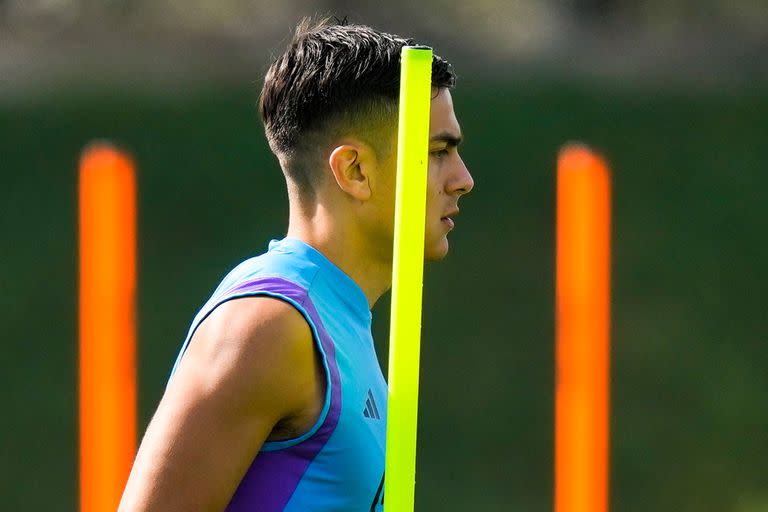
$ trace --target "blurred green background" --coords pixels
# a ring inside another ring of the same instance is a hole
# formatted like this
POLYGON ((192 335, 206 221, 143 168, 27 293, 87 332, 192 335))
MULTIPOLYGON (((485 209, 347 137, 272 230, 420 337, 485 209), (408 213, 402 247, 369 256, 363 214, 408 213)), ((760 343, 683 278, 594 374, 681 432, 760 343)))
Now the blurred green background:
MULTIPOLYGON (((460 78, 453 100, 467 139, 462 154, 476 181, 475 190, 463 200, 448 260, 428 266, 425 287, 417 494, 417 511, 552 510, 553 476, 554 163, 560 144, 577 138, 604 152, 614 169, 611 503, 615 511, 758 512, 768 511, 768 347, 768 209, 763 192, 768 186, 768 82, 748 78, 763 73, 759 63, 747 66, 747 80, 714 82, 705 87, 695 78, 659 73, 640 83, 624 73, 554 72, 558 65, 480 72, 470 53, 439 52, 455 62, 460 78)), ((194 84, 164 78, 162 86, 89 75, 48 84, 22 78, 24 86, 0 90, 0 157, 0 227, 6 236, 0 247, 0 324, 3 333, 0 492, 4 510, 77 510, 76 348, 77 166, 80 149, 93 138, 110 139, 132 152, 139 169, 139 279, 140 433, 152 415, 189 322, 220 279, 236 263, 263 250, 286 230, 287 203, 282 176, 266 145, 254 107, 263 67, 253 66, 244 75, 194 84)), ((387 296, 374 309, 374 336, 386 372, 388 304, 387 296)), ((385 19, 385 29, 407 33, 385 19)))

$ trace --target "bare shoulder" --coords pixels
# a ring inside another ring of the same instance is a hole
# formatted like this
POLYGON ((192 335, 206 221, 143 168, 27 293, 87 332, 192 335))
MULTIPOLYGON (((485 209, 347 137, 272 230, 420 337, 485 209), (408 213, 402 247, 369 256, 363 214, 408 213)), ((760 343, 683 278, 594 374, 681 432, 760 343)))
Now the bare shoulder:
POLYGON ((200 325, 168 386, 141 444, 121 502, 120 511, 143 511, 222 510, 229 501, 244 473, 275 426, 285 419, 304 414, 316 404, 318 393, 314 348, 310 328, 300 313, 289 304, 273 298, 253 297, 235 299, 220 305, 200 325))
POLYGON ((275 298, 258 296, 230 300, 219 306, 201 323, 194 335, 178 369, 180 375, 194 374, 205 379, 205 385, 238 394, 230 397, 234 403, 240 402, 244 406, 252 405, 263 412, 272 411, 278 419, 305 407, 314 395, 309 393, 315 380, 315 360, 312 334, 306 320, 292 305, 275 298))

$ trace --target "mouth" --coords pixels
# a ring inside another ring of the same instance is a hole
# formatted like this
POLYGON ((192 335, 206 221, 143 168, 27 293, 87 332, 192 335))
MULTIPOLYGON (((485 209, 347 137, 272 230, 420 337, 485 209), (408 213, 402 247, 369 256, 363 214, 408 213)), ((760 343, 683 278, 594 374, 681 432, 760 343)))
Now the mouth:
POLYGON ((450 230, 455 227, 455 223, 453 219, 459 213, 458 209, 448 212, 445 216, 441 217, 441 222, 450 230))

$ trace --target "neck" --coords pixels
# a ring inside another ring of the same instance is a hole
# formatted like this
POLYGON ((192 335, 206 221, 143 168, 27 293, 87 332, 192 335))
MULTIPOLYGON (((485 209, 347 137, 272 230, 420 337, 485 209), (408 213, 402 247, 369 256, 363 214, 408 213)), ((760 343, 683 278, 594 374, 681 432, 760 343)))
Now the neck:
POLYGON ((374 249, 371 245, 351 223, 339 222, 339 216, 334 216, 320 205, 316 205, 311 213, 291 203, 289 225, 287 236, 301 240, 316 249, 351 278, 362 290, 368 301, 369 308, 373 307, 378 300, 391 286, 392 265, 391 256, 374 249))

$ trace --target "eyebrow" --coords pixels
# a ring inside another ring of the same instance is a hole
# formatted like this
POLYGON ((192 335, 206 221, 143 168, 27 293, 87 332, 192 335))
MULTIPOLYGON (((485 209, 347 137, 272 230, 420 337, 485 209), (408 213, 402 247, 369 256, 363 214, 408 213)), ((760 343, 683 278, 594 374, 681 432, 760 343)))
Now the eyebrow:
POLYGON ((461 144, 463 140, 462 134, 457 135, 454 133, 445 131, 440 133, 439 133, 430 138, 430 142, 446 142, 449 147, 453 147, 457 146, 461 144))

